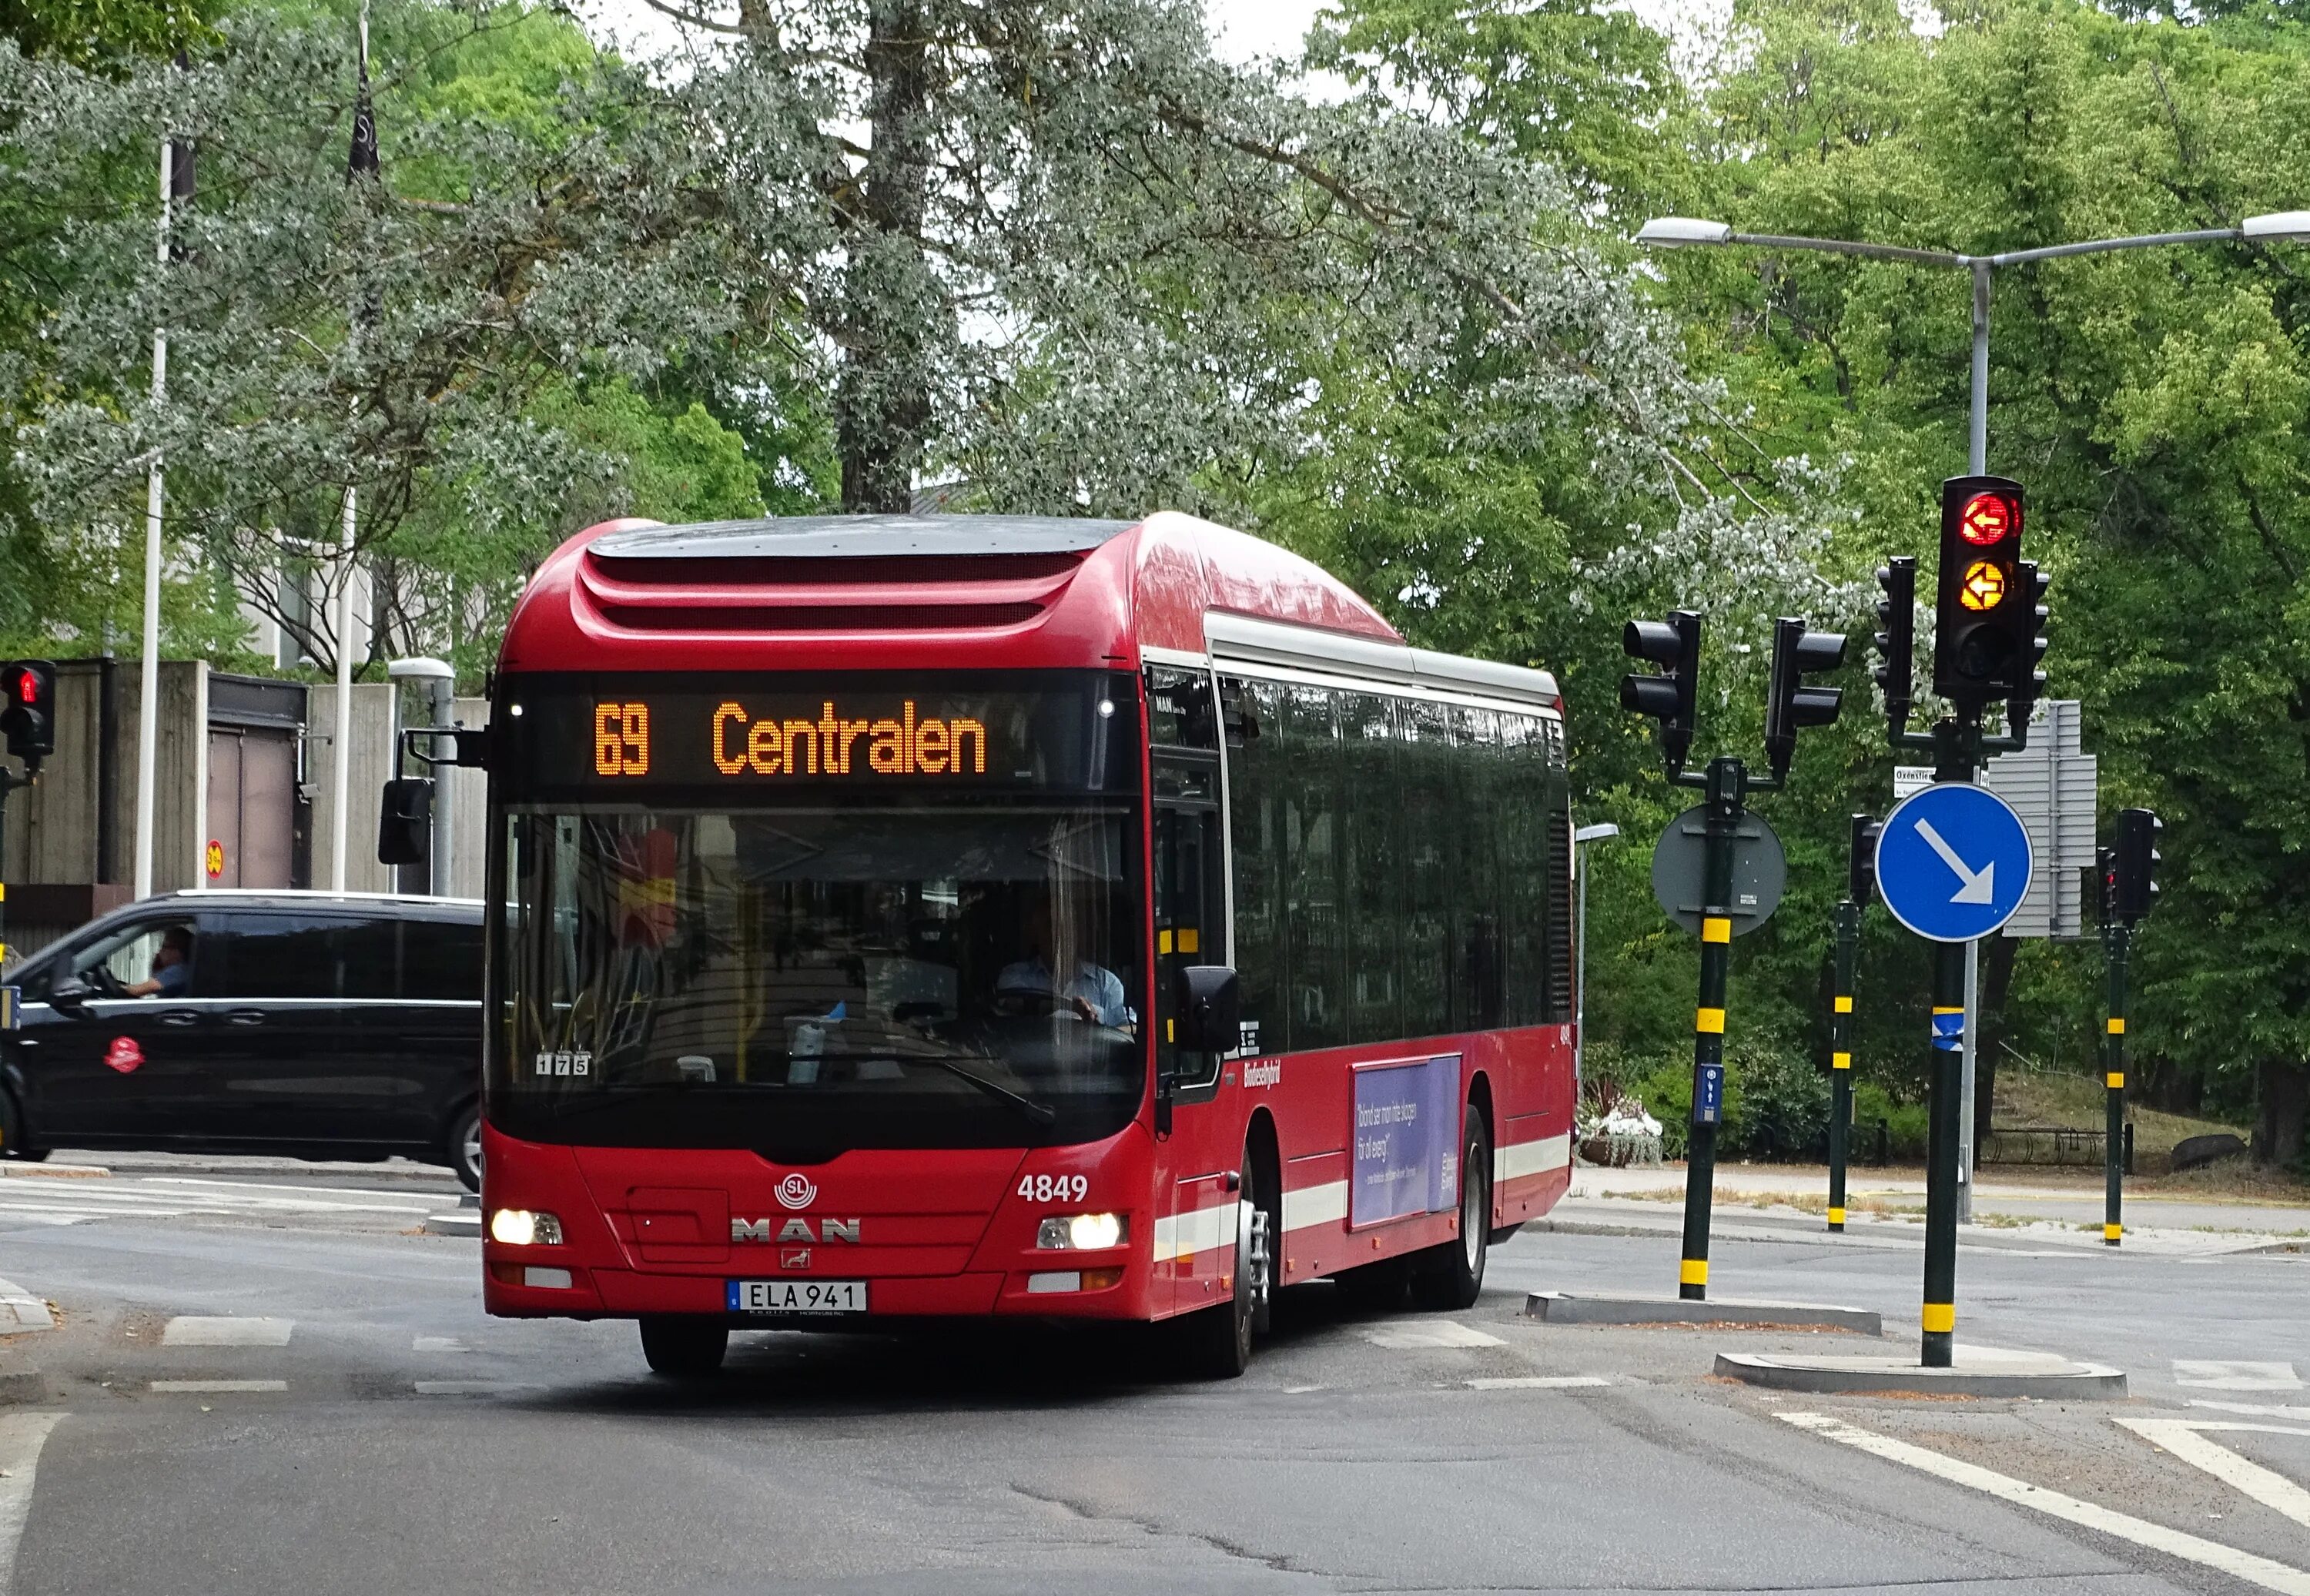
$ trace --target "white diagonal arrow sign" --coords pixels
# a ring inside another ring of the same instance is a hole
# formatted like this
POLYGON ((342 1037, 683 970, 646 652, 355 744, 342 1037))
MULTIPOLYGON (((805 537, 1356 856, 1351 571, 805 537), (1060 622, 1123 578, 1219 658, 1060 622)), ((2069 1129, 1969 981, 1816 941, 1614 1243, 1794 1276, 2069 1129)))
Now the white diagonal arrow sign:
POLYGON ((1973 905, 1991 905, 1993 901, 1994 859, 1984 865, 1977 873, 1970 869, 1951 846, 1926 820, 1918 819, 1914 821, 1915 829, 1959 879, 1961 886, 1950 901, 1954 904, 1973 905))

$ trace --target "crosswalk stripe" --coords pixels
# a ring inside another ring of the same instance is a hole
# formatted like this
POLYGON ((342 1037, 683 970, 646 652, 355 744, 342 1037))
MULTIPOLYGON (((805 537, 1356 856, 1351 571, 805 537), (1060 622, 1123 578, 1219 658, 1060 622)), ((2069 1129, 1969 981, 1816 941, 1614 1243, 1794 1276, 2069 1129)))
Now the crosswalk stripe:
POLYGON ((2310 1437, 2310 1430, 2249 1422, 2153 1418, 2115 1415, 2113 1421, 2136 1433, 2185 1462, 2218 1479, 2253 1499, 2310 1528, 2310 1491, 2199 1434, 2207 1430, 2224 1432, 2242 1431, 2310 1437))
POLYGON ((414 1381, 413 1388, 417 1394, 433 1396, 492 1395, 522 1391, 542 1390, 543 1386, 529 1383, 471 1380, 414 1381))
POLYGON ((1368 1329, 1364 1332, 1366 1339, 1375 1345, 1386 1349, 1455 1349, 1505 1345, 1500 1338, 1451 1321, 1413 1321, 1368 1329))
POLYGON ((150 1389, 157 1394, 220 1394, 282 1392, 288 1389, 286 1381, 278 1379, 193 1379, 164 1380, 157 1379, 151 1382, 150 1389))
POLYGON ((1469 1388, 1479 1391, 1591 1389, 1609 1386, 1612 1383, 1606 1377, 1589 1375, 1563 1375, 1479 1378, 1467 1379, 1463 1383, 1469 1388))
POLYGON ((172 1318, 164 1328, 161 1344, 170 1347, 282 1347, 289 1343, 295 1322, 290 1318, 264 1316, 204 1316, 185 1315, 172 1318))
POLYGON ((2304 1383, 2295 1373, 2290 1362, 2175 1358, 2172 1360, 2175 1383, 2182 1386, 2235 1391, 2297 1391, 2304 1389, 2304 1383))

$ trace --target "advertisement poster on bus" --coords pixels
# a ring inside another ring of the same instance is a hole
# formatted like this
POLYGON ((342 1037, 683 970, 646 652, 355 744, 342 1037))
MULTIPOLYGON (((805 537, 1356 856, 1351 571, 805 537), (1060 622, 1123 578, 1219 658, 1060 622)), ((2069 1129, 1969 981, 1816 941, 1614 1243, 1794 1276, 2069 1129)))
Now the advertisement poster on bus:
POLYGON ((1354 1075, 1354 1144, 1350 1225, 1359 1227, 1402 1217, 1455 1208, 1457 1203, 1457 1108, 1460 1101, 1461 1060, 1455 1054, 1359 1069, 1354 1075))

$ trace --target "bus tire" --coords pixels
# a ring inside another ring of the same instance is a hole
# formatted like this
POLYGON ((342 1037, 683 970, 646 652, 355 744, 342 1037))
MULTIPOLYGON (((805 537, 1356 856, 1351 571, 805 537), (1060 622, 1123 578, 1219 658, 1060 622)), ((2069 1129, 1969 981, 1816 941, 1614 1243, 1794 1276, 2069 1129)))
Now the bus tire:
POLYGON ((729 1334, 727 1323, 705 1315, 643 1315, 638 1323, 645 1357, 653 1373, 674 1378, 694 1379, 710 1376, 718 1372, 725 1357, 729 1334))
POLYGON ((1415 1305, 1430 1311, 1457 1311, 1474 1305, 1480 1294, 1488 1257, 1491 1227, 1492 1159, 1489 1130, 1480 1107, 1472 1102, 1467 1106, 1463 1139, 1458 1232, 1451 1240, 1427 1250, 1419 1259, 1411 1279, 1415 1305))
POLYGON ((1233 1288, 1229 1302, 1187 1314, 1174 1322, 1182 1366, 1192 1377, 1212 1380, 1238 1378, 1248 1366, 1263 1305, 1272 1293, 1272 1239, 1267 1233, 1265 1177, 1246 1147, 1240 1170, 1237 1231, 1230 1275, 1233 1288))

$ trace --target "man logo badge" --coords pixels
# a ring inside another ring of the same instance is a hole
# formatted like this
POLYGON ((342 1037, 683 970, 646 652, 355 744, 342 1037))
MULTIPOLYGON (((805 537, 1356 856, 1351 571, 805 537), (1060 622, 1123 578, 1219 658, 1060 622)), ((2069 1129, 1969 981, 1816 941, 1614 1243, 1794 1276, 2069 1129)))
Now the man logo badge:
POLYGON ((782 1206, 791 1210, 800 1210, 811 1205, 818 1195, 818 1187, 800 1172, 792 1172, 784 1177, 775 1190, 775 1195, 782 1206))
POLYGON ((734 1243, 797 1243, 807 1245, 815 1242, 860 1244, 862 1219, 821 1218, 814 1233, 809 1218, 788 1218, 781 1223, 773 1237, 770 1218, 750 1219, 734 1216, 731 1221, 731 1240, 734 1243))

